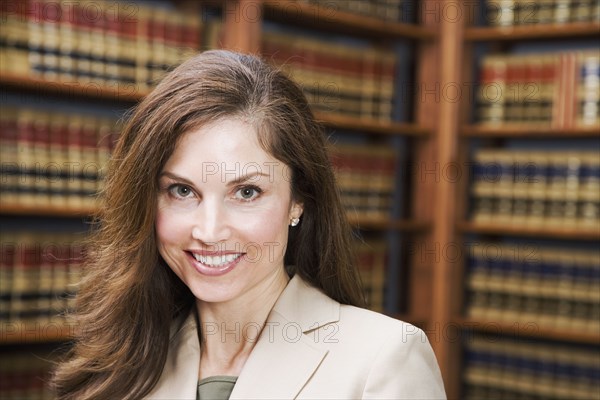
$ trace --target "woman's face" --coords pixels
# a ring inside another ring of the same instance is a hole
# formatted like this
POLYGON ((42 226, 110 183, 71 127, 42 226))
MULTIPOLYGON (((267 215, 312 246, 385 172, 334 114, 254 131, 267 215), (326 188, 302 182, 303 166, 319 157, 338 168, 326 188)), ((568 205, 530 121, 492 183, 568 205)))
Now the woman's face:
POLYGON ((201 302, 225 302, 246 296, 259 296, 268 288, 287 280, 283 262, 287 242, 290 219, 301 216, 302 207, 291 200, 290 168, 261 149, 254 128, 238 119, 223 119, 183 135, 160 175, 156 229, 159 252, 170 267, 201 302))

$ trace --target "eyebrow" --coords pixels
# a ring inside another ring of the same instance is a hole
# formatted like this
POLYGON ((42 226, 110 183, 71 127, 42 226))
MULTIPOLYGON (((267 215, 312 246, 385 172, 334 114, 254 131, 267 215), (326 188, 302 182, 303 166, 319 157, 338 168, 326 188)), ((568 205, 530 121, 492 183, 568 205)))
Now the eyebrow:
MULTIPOLYGON (((258 176, 270 177, 270 175, 262 172, 253 172, 255 173, 250 173, 237 178, 227 183, 228 186, 234 186, 243 183, 252 179, 258 176)), ((172 179, 181 181, 193 187, 195 186, 193 182, 186 178, 178 175, 174 173, 168 171, 164 171, 159 175, 159 179, 164 176, 168 177, 172 179)))

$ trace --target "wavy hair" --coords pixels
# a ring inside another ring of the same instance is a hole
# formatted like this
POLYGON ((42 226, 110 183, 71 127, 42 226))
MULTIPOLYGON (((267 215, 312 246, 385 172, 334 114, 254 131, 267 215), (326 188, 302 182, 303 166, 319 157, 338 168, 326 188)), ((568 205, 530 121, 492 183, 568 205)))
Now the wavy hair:
POLYGON ((315 120, 301 88, 280 71, 256 57, 222 50, 215 50, 202 53, 185 62, 168 74, 156 88, 135 108, 123 129, 109 166, 96 228, 89 242, 91 248, 78 298, 75 316, 79 329, 68 357, 55 371, 52 384, 59 400, 105 399, 110 398, 128 399, 139 398, 149 393, 158 381, 167 357, 171 321, 189 309, 195 300, 190 291, 171 270, 158 253, 155 226, 159 174, 183 134, 218 119, 242 117, 255 126, 262 147, 270 154, 290 167, 292 197, 304 206, 300 225, 290 230, 284 263, 293 266, 295 273, 340 303, 363 306, 364 302, 351 248, 352 233, 335 183, 323 130, 315 120))

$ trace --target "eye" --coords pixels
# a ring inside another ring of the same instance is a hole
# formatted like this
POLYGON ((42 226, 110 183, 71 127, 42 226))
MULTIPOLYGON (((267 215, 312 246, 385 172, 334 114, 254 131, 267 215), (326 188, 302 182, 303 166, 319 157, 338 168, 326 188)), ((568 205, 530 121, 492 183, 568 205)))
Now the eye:
POLYGON ((258 197, 262 191, 258 187, 252 186, 245 186, 239 189, 238 189, 235 195, 236 198, 245 201, 251 201, 258 197))
POLYGON ((191 188, 185 185, 178 184, 174 184, 169 187, 169 193, 175 197, 180 198, 186 198, 191 196, 192 192, 191 188))

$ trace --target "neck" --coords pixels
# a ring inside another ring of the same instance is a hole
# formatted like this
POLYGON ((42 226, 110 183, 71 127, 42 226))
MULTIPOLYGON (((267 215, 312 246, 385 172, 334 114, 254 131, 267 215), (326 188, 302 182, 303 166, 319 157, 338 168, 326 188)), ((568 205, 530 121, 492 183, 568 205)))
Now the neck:
POLYGON ((245 362, 255 345, 272 308, 289 281, 285 272, 282 268, 282 274, 278 274, 268 281, 263 282, 237 298, 226 302, 214 303, 209 303, 198 300, 196 304, 200 321, 201 341, 200 379, 215 375, 227 375, 238 376, 245 362))

